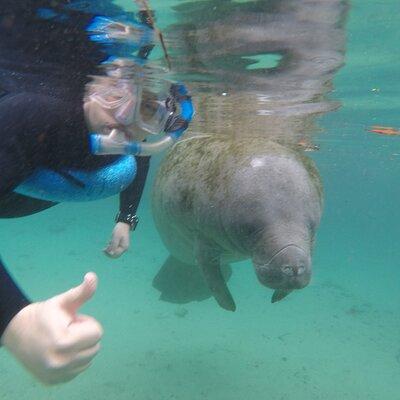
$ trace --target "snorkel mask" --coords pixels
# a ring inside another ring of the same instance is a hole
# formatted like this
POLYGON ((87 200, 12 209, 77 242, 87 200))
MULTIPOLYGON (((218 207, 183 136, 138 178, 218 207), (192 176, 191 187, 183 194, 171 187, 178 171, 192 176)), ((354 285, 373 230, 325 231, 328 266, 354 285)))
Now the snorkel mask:
POLYGON ((139 49, 138 56, 127 58, 118 56, 118 52, 101 64, 106 73, 97 79, 100 84, 93 83, 89 88, 90 93, 86 96, 86 100, 97 103, 101 108, 115 123, 111 131, 107 130, 107 134, 96 132, 90 135, 91 153, 96 154, 116 154, 151 155, 162 151, 174 144, 184 133, 192 119, 194 111, 191 99, 186 88, 183 84, 172 83, 164 79, 157 79, 156 70, 153 66, 146 70, 145 66, 147 57, 154 46, 154 33, 158 33, 169 68, 170 62, 161 32, 155 26, 152 12, 146 1, 139 1, 141 8, 139 14, 140 24, 131 22, 113 20, 97 16, 87 29, 92 40, 105 44, 114 50, 114 45, 124 43, 130 45, 132 51, 139 49), (162 134, 161 139, 154 141, 142 142, 143 136, 162 134), (146 85, 150 80, 149 90, 146 85))
POLYGON ((116 122, 121 125, 121 129, 115 128, 107 135, 96 133, 90 135, 91 152, 98 155, 112 154, 151 155, 165 150, 182 137, 190 122, 194 113, 192 102, 187 90, 183 84, 172 83, 165 81, 168 85, 168 90, 161 91, 157 94, 143 88, 143 83, 130 79, 113 76, 116 80, 114 84, 100 92, 94 92, 89 96, 90 100, 96 102, 105 110, 110 110, 116 122), (143 142, 134 140, 136 129, 151 135, 163 135, 158 141, 143 142))

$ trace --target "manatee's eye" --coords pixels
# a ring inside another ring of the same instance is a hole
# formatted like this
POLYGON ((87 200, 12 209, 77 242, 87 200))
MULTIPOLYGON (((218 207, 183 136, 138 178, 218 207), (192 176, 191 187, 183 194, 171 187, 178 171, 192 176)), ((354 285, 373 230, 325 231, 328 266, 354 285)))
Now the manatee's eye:
POLYGON ((265 229, 265 226, 259 221, 254 221, 250 222, 240 223, 240 227, 239 231, 240 235, 244 238, 250 238, 253 240, 257 239, 258 237, 262 235, 265 229))

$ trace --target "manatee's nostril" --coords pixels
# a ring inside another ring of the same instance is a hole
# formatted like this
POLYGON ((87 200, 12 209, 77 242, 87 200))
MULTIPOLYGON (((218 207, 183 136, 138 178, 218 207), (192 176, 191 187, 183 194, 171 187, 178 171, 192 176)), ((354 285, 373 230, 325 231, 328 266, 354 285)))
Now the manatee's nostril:
POLYGON ((295 274, 294 272, 294 268, 291 266, 285 265, 287 266, 282 266, 282 271, 285 275, 289 276, 293 276, 295 274))
POLYGON ((306 269, 305 266, 298 266, 297 269, 297 275, 300 275, 304 273, 306 269))
POLYGON ((311 276, 311 259, 309 254, 301 248, 295 245, 289 245, 284 247, 279 251, 265 264, 259 263, 255 263, 258 278, 262 284, 275 289, 289 290, 298 289, 304 287, 309 283, 311 276))
POLYGON ((290 276, 297 276, 302 275, 305 271, 306 270, 305 266, 293 266, 285 265, 283 266, 282 267, 282 271, 285 275, 290 276))

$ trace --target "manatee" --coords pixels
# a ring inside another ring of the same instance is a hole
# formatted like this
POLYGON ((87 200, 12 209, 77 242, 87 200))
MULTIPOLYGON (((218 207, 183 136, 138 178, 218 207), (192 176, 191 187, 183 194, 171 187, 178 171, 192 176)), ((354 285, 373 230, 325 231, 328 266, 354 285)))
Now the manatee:
POLYGON ((168 152, 159 169, 155 180, 152 195, 152 210, 156 226, 163 242, 170 253, 170 257, 152 283, 161 293, 161 299, 178 302, 187 302, 194 299, 201 300, 212 294, 220 306, 227 310, 234 311, 236 306, 227 284, 229 273, 225 266, 230 263, 250 258, 260 283, 274 290, 272 302, 280 300, 294 290, 304 288, 310 282, 312 269, 311 255, 315 236, 322 212, 323 195, 322 184, 317 170, 312 160, 296 149, 262 138, 241 139, 222 135, 197 135, 179 142, 168 152), (208 288, 206 294, 198 285, 208 288))

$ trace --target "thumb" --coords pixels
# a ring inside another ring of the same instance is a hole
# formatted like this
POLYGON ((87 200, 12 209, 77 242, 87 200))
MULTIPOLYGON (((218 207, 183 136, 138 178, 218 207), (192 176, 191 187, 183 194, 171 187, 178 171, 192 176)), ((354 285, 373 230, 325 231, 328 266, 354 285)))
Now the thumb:
POLYGON ((75 313, 80 307, 92 297, 96 290, 97 286, 98 279, 96 273, 90 272, 85 275, 83 282, 79 285, 57 296, 58 303, 62 308, 71 313, 75 313))

